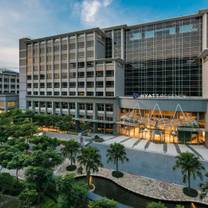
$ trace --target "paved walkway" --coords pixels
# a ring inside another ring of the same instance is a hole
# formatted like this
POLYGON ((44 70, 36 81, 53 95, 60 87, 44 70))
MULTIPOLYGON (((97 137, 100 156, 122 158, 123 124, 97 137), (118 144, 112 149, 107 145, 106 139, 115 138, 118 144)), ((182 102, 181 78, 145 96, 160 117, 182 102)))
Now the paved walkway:
MULTIPOLYGON (((207 148, 203 145, 195 145, 175 144, 171 144, 155 143, 148 140, 140 139, 121 135, 119 136, 110 135, 98 134, 98 135, 104 139, 104 140, 103 144, 108 145, 109 145, 115 142, 120 143, 126 147, 126 148, 143 151, 157 153, 162 154, 166 154, 172 156, 177 156, 179 153, 184 152, 190 152, 194 154, 200 158, 201 160, 208 161, 208 148, 207 148)), ((77 135, 72 135, 62 134, 51 132, 46 132, 47 136, 51 137, 55 137, 64 140, 77 139, 77 135)), ((89 141, 91 137, 83 137, 85 138, 85 141, 86 145, 89 141)))
POLYGON ((151 141, 147 140, 143 140, 141 139, 124 136, 116 136, 118 137, 114 137, 106 139, 105 140, 103 143, 109 145, 115 142, 117 143, 121 143, 123 145, 127 148, 138 150, 163 154, 167 154, 173 156, 177 156, 179 153, 184 152, 190 152, 194 154, 200 158, 201 160, 205 160, 208 161, 208 149, 203 145, 198 145, 178 144, 171 144, 155 143, 151 141))
MULTIPOLYGON (((103 168, 100 168, 99 172, 93 175, 97 176, 101 176, 109 179, 113 181, 119 185, 129 190, 144 196, 150 197, 155 199, 171 201, 184 202, 188 201, 189 202, 196 202, 203 203, 207 205, 208 205, 208 197, 206 197, 202 200, 198 197, 193 198, 185 195, 182 190, 183 186, 178 185, 171 183, 167 183, 162 181, 140 176, 127 173, 124 174, 124 177, 117 179, 119 178, 114 178, 111 173, 111 170, 103 168)), ((66 159, 63 164, 58 167, 56 173, 56 175, 64 175, 70 172, 66 171, 66 169, 69 163, 68 159, 66 159)))

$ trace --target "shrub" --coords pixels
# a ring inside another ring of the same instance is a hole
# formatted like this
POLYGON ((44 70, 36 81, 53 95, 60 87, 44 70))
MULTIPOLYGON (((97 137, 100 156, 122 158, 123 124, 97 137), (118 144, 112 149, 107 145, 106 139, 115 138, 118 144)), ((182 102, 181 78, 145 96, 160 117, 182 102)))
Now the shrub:
POLYGON ((114 200, 104 199, 100 199, 102 200, 95 201, 91 201, 89 204, 89 208, 116 208, 117 206, 117 202, 113 201, 114 200))

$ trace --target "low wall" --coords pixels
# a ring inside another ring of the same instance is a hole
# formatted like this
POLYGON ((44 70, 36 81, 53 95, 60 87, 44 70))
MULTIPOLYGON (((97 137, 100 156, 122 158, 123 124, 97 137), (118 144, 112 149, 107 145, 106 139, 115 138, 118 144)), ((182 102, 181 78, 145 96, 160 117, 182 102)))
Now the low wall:
MULTIPOLYGON (((129 158, 129 162, 123 163, 125 164, 120 164, 120 169, 124 171, 132 174, 139 175, 156 179, 168 182, 183 185, 181 172, 177 171, 173 171, 173 167, 176 161, 175 157, 163 154, 154 153, 143 151, 128 149, 127 150, 127 154, 129 158)), ((91 145, 99 149, 102 156, 102 160, 104 167, 109 168, 114 168, 113 164, 108 164, 107 162, 106 155, 106 151, 108 147, 107 145, 101 144, 95 144, 95 143, 91 145)), ((201 182, 198 178, 197 180, 193 181, 192 182, 192 186, 196 188, 198 188, 198 187, 201 182)), ((203 164, 207 170, 208 172, 208 162, 202 161, 203 164)))

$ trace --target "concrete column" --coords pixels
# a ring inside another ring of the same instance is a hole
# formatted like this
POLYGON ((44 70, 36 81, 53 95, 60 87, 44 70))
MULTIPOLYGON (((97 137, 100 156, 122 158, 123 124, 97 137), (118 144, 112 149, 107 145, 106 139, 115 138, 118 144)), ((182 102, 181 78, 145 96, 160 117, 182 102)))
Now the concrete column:
POLYGON ((205 146, 208 147, 208 103, 207 105, 207 109, 205 115, 205 146))
POLYGON ((122 27, 121 32, 121 59, 125 60, 124 59, 124 53, 125 55, 124 50, 124 49, 125 45, 124 47, 125 42, 124 37, 125 39, 124 34, 124 30, 122 27))
POLYGON ((202 19, 202 50, 208 49, 207 48, 207 13, 204 13, 202 19))
POLYGON ((27 44, 26 42, 30 39, 24 38, 19 40, 19 50, 20 54, 19 59, 19 66, 20 74, 19 78, 20 82, 19 93, 19 105, 20 109, 26 110, 26 93, 27 89, 26 82, 27 77, 26 68, 26 53, 25 53, 27 49, 27 44), (21 53, 22 51, 23 53, 21 53))

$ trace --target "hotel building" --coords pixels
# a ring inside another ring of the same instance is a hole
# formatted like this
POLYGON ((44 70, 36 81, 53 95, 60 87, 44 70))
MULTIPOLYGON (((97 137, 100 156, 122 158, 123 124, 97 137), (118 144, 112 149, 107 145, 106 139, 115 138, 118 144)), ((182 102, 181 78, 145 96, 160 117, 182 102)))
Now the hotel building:
POLYGON ((122 25, 106 28, 95 28, 36 39, 21 38, 19 44, 20 62, 20 108, 33 110, 38 113, 54 113, 72 116, 74 120, 81 122, 86 121, 90 123, 94 132, 122 134, 134 137, 169 142, 204 143, 208 135, 208 24, 208 10, 201 10, 197 14, 154 22, 130 26, 122 25))
POLYGON ((19 97, 18 99, 19 89, 19 73, 10 70, 4 69, 0 69, 0 112, 2 111, 6 111, 10 109, 12 109, 18 107, 19 97))

